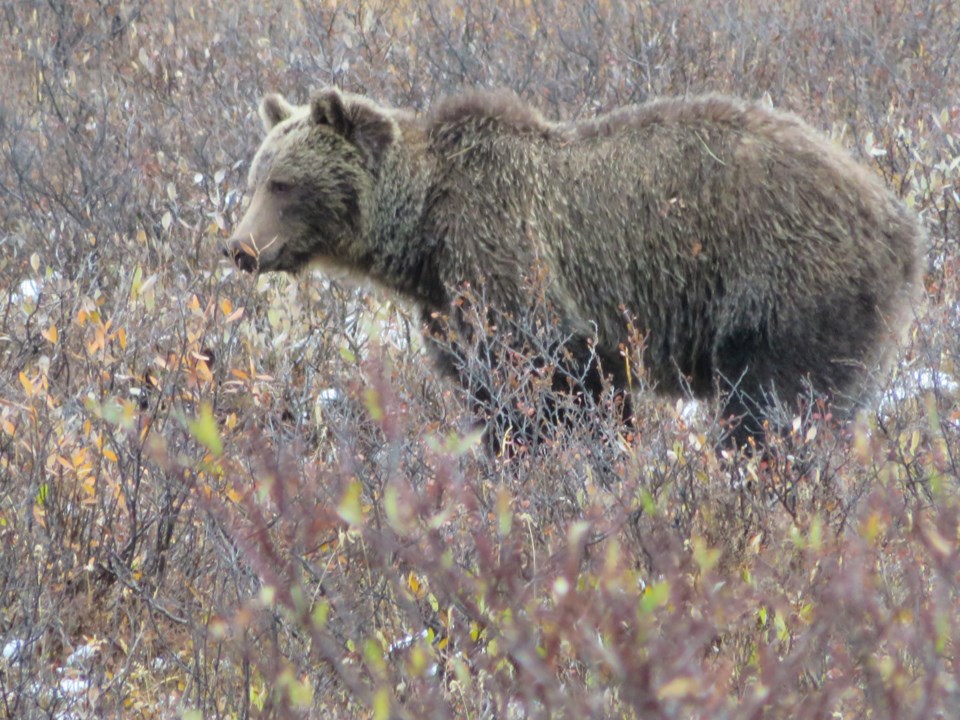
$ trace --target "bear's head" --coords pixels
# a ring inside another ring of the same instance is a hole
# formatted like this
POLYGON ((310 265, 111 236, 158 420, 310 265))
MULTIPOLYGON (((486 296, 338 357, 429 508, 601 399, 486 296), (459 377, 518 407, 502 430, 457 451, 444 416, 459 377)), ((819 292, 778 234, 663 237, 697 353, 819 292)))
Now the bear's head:
POLYGON ((248 182, 252 197, 248 208, 223 250, 244 271, 297 271, 314 260, 332 267, 355 269, 363 264, 374 191, 385 154, 399 133, 391 112, 362 97, 325 89, 316 93, 308 105, 294 106, 278 95, 267 95, 260 104, 260 115, 267 134, 251 165, 248 182))

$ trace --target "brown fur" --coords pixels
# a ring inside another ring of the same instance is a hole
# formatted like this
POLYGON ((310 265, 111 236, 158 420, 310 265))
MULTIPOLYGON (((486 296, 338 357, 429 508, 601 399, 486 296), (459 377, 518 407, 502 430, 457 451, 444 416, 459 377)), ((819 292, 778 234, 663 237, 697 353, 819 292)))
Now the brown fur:
MULTIPOLYGON (((471 92, 442 102, 422 117, 382 107, 363 97, 326 90, 298 109, 271 95, 260 108, 268 133, 251 167, 252 205, 234 233, 230 252, 245 269, 294 271, 313 260, 370 278, 420 305, 426 322, 447 312, 464 283, 480 289, 496 310, 522 316, 533 304, 526 273, 541 264, 546 270, 544 292, 589 391, 600 392, 596 357, 618 388, 627 382, 617 348, 627 337, 622 307, 649 338, 644 361, 659 391, 674 395, 690 388, 699 397, 726 390, 726 412, 744 417, 737 440, 757 433, 776 396, 792 403, 805 382, 851 406, 860 400, 866 374, 883 360, 919 292, 922 234, 916 218, 875 177, 793 115, 719 96, 661 100, 574 124, 550 123, 509 92, 471 92)), ((454 352, 441 360, 455 366, 454 352)))

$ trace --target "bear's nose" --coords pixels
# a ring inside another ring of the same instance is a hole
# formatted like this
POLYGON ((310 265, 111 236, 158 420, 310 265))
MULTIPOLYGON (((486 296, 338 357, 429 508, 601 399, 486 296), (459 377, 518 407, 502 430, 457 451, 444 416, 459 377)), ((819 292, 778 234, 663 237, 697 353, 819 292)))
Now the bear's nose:
POLYGON ((244 272, 252 273, 256 271, 259 263, 257 257, 249 252, 246 244, 238 241, 229 241, 221 247, 223 255, 233 260, 239 269, 244 272))

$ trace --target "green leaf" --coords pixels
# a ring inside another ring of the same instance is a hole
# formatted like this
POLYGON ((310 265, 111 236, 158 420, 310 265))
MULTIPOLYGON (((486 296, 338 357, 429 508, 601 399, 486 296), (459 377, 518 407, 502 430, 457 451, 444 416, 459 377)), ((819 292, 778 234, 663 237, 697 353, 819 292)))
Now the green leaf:
POLYGON ((496 502, 496 507, 498 522, 498 532, 501 537, 505 537, 509 535, 512 528, 513 520, 513 514, 511 510, 511 503, 512 499, 509 493, 505 488, 501 488, 497 495, 496 502))
POLYGON ((209 403, 202 403, 200 410, 200 415, 193 420, 187 421, 189 431, 193 437, 217 457, 223 455, 223 448, 218 429, 209 403))
POLYGON ((300 680, 291 677, 289 682, 288 689, 289 697, 291 702, 296 708, 305 709, 310 707, 313 702, 313 689, 308 678, 300 680))
POLYGON ((431 449, 443 453, 452 457, 459 457, 468 453, 475 447, 479 445, 483 437, 485 431, 482 427, 462 435, 457 432, 452 432, 442 438, 429 438, 428 442, 431 449))
POLYGON ((388 522, 394 529, 399 530, 403 529, 402 517, 400 513, 400 500, 399 493, 396 487, 390 485, 385 489, 383 506, 388 522))
POLYGON ((657 512, 657 507, 656 502, 652 494, 647 489, 642 488, 640 492, 640 501, 643 512, 648 516, 655 517, 657 512))
POLYGON ((364 643, 364 658, 367 665, 370 670, 377 675, 381 675, 385 672, 386 668, 382 650, 380 645, 375 639, 367 639, 364 643))
POLYGON ((774 617, 774 624, 778 640, 784 642, 788 640, 790 636, 786 621, 782 613, 777 612, 774 617))
POLYGON ((349 484, 337 509, 338 515, 345 521, 351 525, 362 525, 363 518, 360 501, 362 487, 360 481, 354 480, 349 484))
POLYGON ((374 387, 370 387, 365 390, 364 397, 365 404, 370 415, 373 420, 379 422, 384 418, 384 411, 380 399, 380 395, 374 387))
POLYGON ((390 718, 391 704, 390 692, 385 688, 379 688, 374 695, 373 702, 373 716, 374 720, 387 720, 390 718))
POLYGON ((709 547, 702 537, 693 537, 691 541, 694 559, 700 568, 701 572, 708 572, 715 567, 720 558, 721 552, 719 549, 709 547))
POLYGON ((808 534, 809 547, 814 550, 820 550, 823 538, 823 520, 818 514, 813 518, 808 534))
POLYGON ((267 311, 267 318, 271 328, 277 329, 280 326, 282 317, 280 311, 276 308, 269 308, 267 311))
POLYGON ((670 585, 665 580, 648 585, 645 589, 640 604, 640 609, 643 614, 648 614, 657 608, 665 606, 669 600, 670 596, 670 585))
POLYGON ((276 598, 276 588, 269 585, 264 585, 259 592, 259 598, 261 603, 264 608, 272 608, 276 598))
POLYGON ((139 295, 142 285, 142 268, 138 265, 134 272, 131 284, 130 299, 131 301, 135 301, 139 295))
POLYGON ((323 630, 326 626, 330 608, 329 602, 325 600, 319 600, 313 610, 311 617, 314 628, 323 630))

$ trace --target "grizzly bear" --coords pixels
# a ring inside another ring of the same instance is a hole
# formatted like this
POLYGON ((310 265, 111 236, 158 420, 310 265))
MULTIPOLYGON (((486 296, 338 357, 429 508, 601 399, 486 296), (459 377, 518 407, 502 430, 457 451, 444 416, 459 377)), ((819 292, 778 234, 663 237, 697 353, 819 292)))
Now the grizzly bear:
MULTIPOLYGON (((793 114, 718 95, 655 100, 580 122, 549 122, 509 91, 472 91, 444 100, 424 114, 388 108, 361 96, 324 88, 306 106, 293 106, 277 95, 266 95, 259 109, 267 134, 250 167, 251 203, 224 250, 244 271, 297 271, 312 262, 356 274, 394 291, 420 308, 428 343, 438 349, 440 365, 469 382, 458 343, 476 335, 477 327, 465 328, 464 288, 490 309, 481 330, 499 340, 529 349, 521 337, 526 315, 545 306, 562 348, 550 365, 577 397, 598 396, 607 383, 629 396, 629 372, 623 350, 630 325, 644 334, 643 367, 658 392, 705 397, 720 393, 736 444, 758 436, 780 402, 793 403, 807 388, 830 396, 837 407, 852 408, 863 399, 867 376, 890 355, 891 340, 902 328, 920 288, 922 232, 917 218, 871 173, 793 114)), ((496 393, 480 387, 473 395, 481 404, 495 402, 496 393)))

